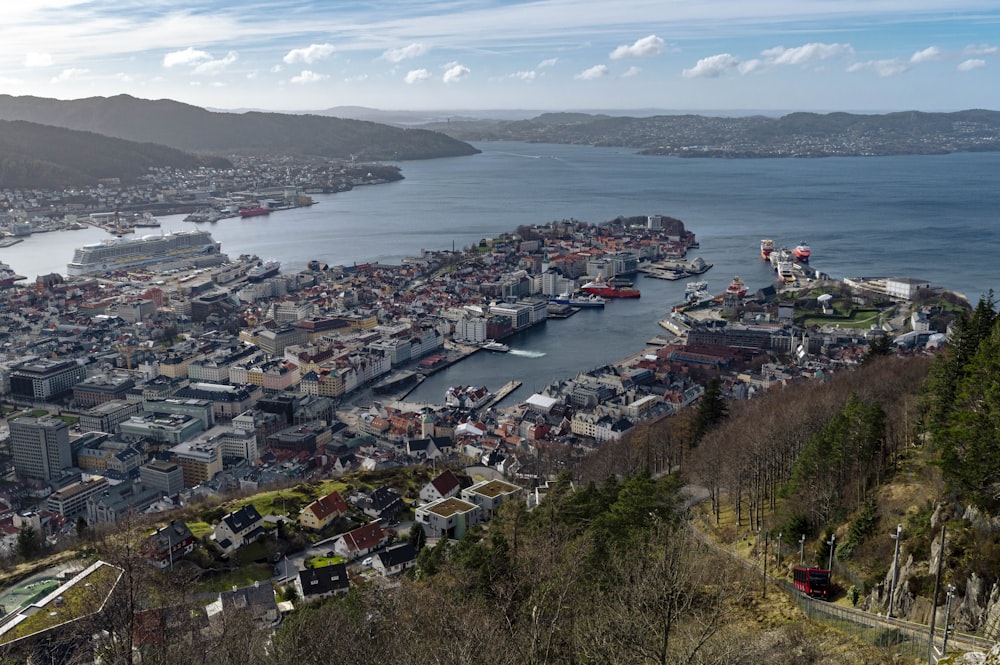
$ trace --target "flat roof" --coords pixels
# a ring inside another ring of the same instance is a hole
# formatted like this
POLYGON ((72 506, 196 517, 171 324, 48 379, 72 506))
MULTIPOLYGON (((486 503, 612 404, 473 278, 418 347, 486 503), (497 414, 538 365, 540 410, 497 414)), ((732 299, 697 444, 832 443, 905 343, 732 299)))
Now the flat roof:
POLYGON ((473 491, 488 497, 493 498, 501 494, 511 493, 520 489, 518 486, 499 480, 495 479, 486 482, 480 485, 475 485, 469 488, 469 491, 473 491))
POLYGON ((454 514, 476 509, 475 505, 454 497, 450 497, 438 503, 427 508, 428 511, 442 517, 449 517, 454 514))

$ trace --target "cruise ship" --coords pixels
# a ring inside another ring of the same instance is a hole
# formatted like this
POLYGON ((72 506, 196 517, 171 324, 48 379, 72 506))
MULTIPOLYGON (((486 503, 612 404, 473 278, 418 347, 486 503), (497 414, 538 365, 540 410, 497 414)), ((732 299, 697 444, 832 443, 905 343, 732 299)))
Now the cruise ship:
POLYGON ((206 230, 167 234, 147 235, 139 237, 110 239, 103 242, 86 245, 75 250, 72 262, 67 265, 67 276, 97 275, 112 271, 131 269, 135 267, 167 264, 207 266, 223 262, 226 258, 220 251, 220 246, 206 230))

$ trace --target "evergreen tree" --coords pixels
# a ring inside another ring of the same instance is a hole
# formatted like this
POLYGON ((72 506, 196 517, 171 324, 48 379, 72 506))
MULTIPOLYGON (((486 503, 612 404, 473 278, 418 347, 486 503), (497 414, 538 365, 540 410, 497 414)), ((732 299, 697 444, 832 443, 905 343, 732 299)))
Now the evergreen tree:
POLYGON ((723 421, 728 415, 727 406, 723 397, 721 382, 718 378, 713 378, 708 384, 697 405, 694 418, 693 429, 693 444, 697 444, 709 430, 723 421))
POLYGON ((24 559, 29 560, 38 554, 41 550, 41 546, 38 533, 31 524, 25 524, 19 529, 15 549, 18 555, 24 559))

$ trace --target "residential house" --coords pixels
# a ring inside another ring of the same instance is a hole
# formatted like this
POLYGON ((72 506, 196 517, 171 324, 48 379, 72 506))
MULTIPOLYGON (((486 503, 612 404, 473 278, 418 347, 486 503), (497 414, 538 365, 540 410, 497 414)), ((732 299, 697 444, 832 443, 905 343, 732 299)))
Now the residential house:
POLYGON ((257 627, 271 627, 277 625, 281 618, 277 605, 273 588, 270 583, 255 582, 253 586, 220 593, 217 599, 206 607, 206 613, 208 617, 210 626, 215 631, 223 631, 226 620, 245 612, 257 627))
POLYGON ((234 552, 245 545, 253 542, 263 535, 263 519, 252 504, 248 504, 242 508, 234 512, 225 515, 215 527, 212 537, 226 554, 234 552))
POLYGON ((382 576, 389 576, 399 574, 416 565, 417 551, 408 541, 397 545, 390 547, 379 553, 373 558, 372 567, 382 576))
POLYGON ((303 527, 319 531, 326 527, 336 519, 346 514, 348 510, 348 506, 338 492, 335 491, 306 505, 300 512, 298 521, 303 527))
POLYGON ((350 559, 355 559, 366 555, 384 545, 388 542, 389 536, 376 521, 354 529, 339 536, 334 543, 334 552, 338 555, 350 559))
POLYGON ((449 469, 439 474, 425 485, 421 490, 419 494, 420 503, 427 503, 444 498, 457 496, 461 488, 461 485, 458 479, 452 471, 449 469))
POLYGON ((483 512, 483 519, 487 521, 492 518, 495 512, 502 504, 515 498, 523 491, 521 487, 504 481, 496 480, 485 480, 475 484, 461 491, 461 499, 479 507, 483 512))
POLYGON ((143 542, 143 554, 154 565, 162 569, 172 567, 173 563, 194 550, 195 540, 190 530, 182 520, 172 520, 170 524, 158 530, 143 542))
POLYGON ((337 594, 346 594, 349 590, 349 584, 346 563, 339 563, 331 565, 300 571, 294 583, 300 598, 307 601, 328 597, 337 594))
POLYGON ((374 519, 390 522, 395 520, 399 512, 406 507, 401 495, 395 490, 384 486, 375 489, 369 495, 356 495, 354 502, 366 515, 374 519))
POLYGON ((428 538, 439 538, 458 539, 462 538, 468 529, 482 521, 482 511, 476 504, 453 497, 436 500, 415 509, 415 525, 420 525, 428 538))

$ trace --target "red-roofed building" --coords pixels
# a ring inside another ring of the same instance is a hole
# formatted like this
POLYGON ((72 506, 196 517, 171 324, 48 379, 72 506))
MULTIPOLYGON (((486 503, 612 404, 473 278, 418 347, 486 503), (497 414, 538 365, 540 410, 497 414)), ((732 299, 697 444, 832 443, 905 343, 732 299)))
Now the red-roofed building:
POLYGON ((338 518, 346 514, 348 510, 348 506, 338 492, 335 491, 305 506, 300 512, 298 519, 299 523, 304 527, 316 530, 321 530, 338 518))
POLYGON ((364 556, 384 545, 388 542, 388 535, 377 522, 372 522, 345 533, 338 537, 334 544, 334 552, 338 555, 348 559, 353 559, 364 556))
POLYGON ((421 503, 429 503, 439 499, 457 496, 461 488, 459 480, 451 470, 446 470, 434 478, 421 489, 419 496, 421 503))

